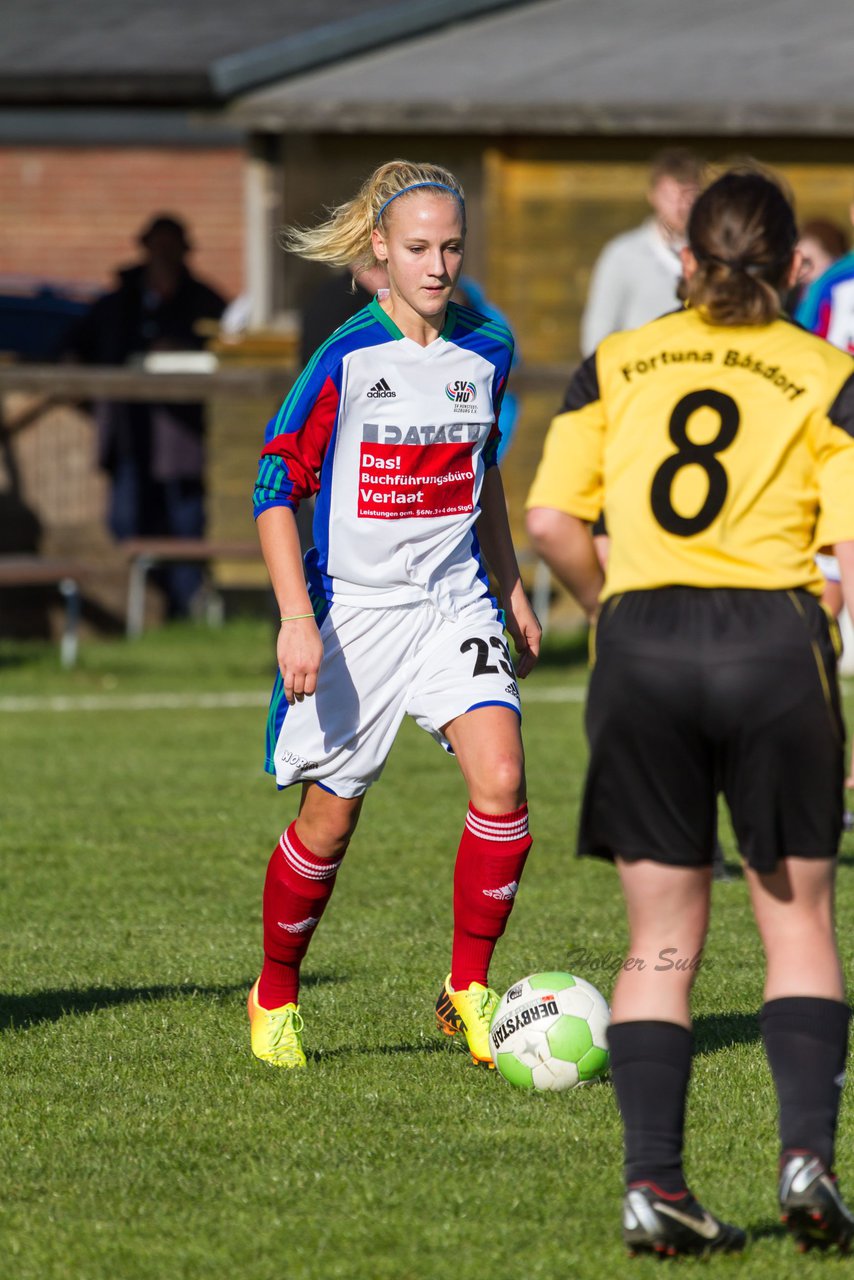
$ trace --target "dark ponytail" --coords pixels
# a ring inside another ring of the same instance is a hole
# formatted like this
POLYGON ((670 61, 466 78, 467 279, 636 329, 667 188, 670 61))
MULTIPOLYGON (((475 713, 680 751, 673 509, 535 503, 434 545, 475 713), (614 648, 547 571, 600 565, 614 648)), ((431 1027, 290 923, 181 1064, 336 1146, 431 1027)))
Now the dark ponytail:
POLYGON ((793 208, 780 186, 769 177, 756 171, 728 171, 698 197, 688 221, 688 242, 698 265, 690 280, 680 282, 680 297, 691 306, 702 310, 712 324, 733 326, 770 324, 780 313, 780 293, 785 287, 798 235, 793 208))

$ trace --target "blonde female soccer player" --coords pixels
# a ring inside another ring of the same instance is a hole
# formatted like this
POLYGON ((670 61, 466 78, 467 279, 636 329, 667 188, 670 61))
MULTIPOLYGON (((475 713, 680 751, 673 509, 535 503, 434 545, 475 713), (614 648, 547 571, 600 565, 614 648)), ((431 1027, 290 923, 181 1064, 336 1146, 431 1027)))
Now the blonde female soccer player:
POLYGON ((779 1196, 783 1214, 801 1246, 849 1245, 854 1229, 831 1168, 850 1021, 834 934, 833 891, 842 815, 843 743, 832 632, 834 625, 818 603, 823 584, 813 554, 824 543, 837 547, 846 599, 854 604, 854 365, 851 358, 781 317, 779 295, 797 278, 796 227, 791 207, 778 185, 758 172, 726 173, 700 196, 692 211, 683 259, 685 310, 605 340, 574 378, 569 411, 554 419, 529 500, 529 528, 542 555, 598 622, 587 713, 590 758, 581 818, 580 853, 615 860, 627 905, 632 963, 622 969, 613 995, 612 1072, 625 1130, 624 1237, 630 1249, 671 1253, 739 1250, 746 1235, 700 1208, 686 1186, 682 1165, 684 1109, 692 1057, 690 992, 707 931, 718 784, 728 801, 767 963, 761 1030, 778 1096, 781 1149, 779 1196), (604 582, 588 528, 604 509, 612 547, 604 582))
POLYGON ((305 1067, 298 993, 300 964, 330 896, 368 787, 379 778, 400 722, 407 713, 457 757, 470 797, 454 873, 452 964, 435 1009, 440 1026, 449 1034, 461 1033, 475 1061, 492 1065, 486 1032, 497 998, 488 985, 488 963, 509 916, 530 846, 517 677, 526 677, 537 658, 541 631, 521 585, 496 461, 498 416, 512 357, 512 340, 505 326, 449 301, 463 264, 466 227, 464 193, 455 176, 437 165, 393 161, 374 172, 355 197, 314 230, 292 232, 289 247, 303 256, 332 264, 385 264, 389 286, 318 348, 267 431, 255 492, 255 510, 262 547, 281 614, 277 651, 279 671, 268 716, 267 767, 281 786, 302 785, 300 810, 272 853, 263 894, 264 964, 249 997, 252 1051, 277 1067, 305 1067), (314 544, 303 571, 294 516, 299 500, 315 493, 314 544), (520 655, 514 671, 498 606, 492 597, 480 544, 499 587, 506 623, 520 655))

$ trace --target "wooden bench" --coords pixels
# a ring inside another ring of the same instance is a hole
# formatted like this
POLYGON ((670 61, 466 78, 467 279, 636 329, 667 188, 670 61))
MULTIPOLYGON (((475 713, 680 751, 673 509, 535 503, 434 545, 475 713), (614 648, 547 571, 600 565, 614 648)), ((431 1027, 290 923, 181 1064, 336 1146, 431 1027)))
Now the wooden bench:
POLYGON ((159 538, 136 538, 127 540, 119 544, 129 566, 126 618, 126 635, 132 638, 140 635, 144 629, 145 597, 148 576, 152 568, 162 563, 208 563, 214 560, 261 560, 261 551, 257 540, 238 541, 163 537, 159 538))
POLYGON ((51 586, 56 587, 64 601, 64 621, 60 644, 60 658, 63 668, 70 668, 76 663, 79 646, 79 625, 81 609, 81 599, 79 579, 92 571, 92 567, 77 561, 42 557, 36 554, 0 555, 0 588, 51 586))

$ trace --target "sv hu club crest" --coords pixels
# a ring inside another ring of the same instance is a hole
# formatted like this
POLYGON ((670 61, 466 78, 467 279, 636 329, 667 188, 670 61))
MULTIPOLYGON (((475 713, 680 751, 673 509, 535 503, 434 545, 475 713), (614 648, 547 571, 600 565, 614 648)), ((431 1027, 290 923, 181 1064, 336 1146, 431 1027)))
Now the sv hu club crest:
POLYGON ((455 380, 447 384, 445 391, 447 398, 456 405, 468 405, 473 403, 476 398, 476 387, 473 382, 461 380, 455 380))

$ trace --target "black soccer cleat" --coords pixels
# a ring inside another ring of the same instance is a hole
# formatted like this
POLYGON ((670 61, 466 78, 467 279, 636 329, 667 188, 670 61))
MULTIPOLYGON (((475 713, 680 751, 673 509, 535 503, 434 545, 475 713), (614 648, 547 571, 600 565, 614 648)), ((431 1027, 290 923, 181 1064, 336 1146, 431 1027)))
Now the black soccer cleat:
POLYGON ((631 1258, 640 1253, 652 1253, 661 1258, 683 1255, 704 1256, 713 1253, 740 1252, 746 1243, 746 1233, 741 1229, 718 1220, 698 1203, 690 1192, 675 1196, 661 1192, 651 1182, 630 1186, 625 1195, 623 1207, 623 1237, 631 1258))
POLYGON ((794 1238, 797 1248, 802 1252, 815 1248, 826 1250, 836 1245, 844 1254, 849 1251, 854 1234, 854 1217, 841 1198, 836 1179, 819 1157, 810 1152, 799 1152, 786 1155, 781 1164, 779 1191, 781 1218, 794 1238))

